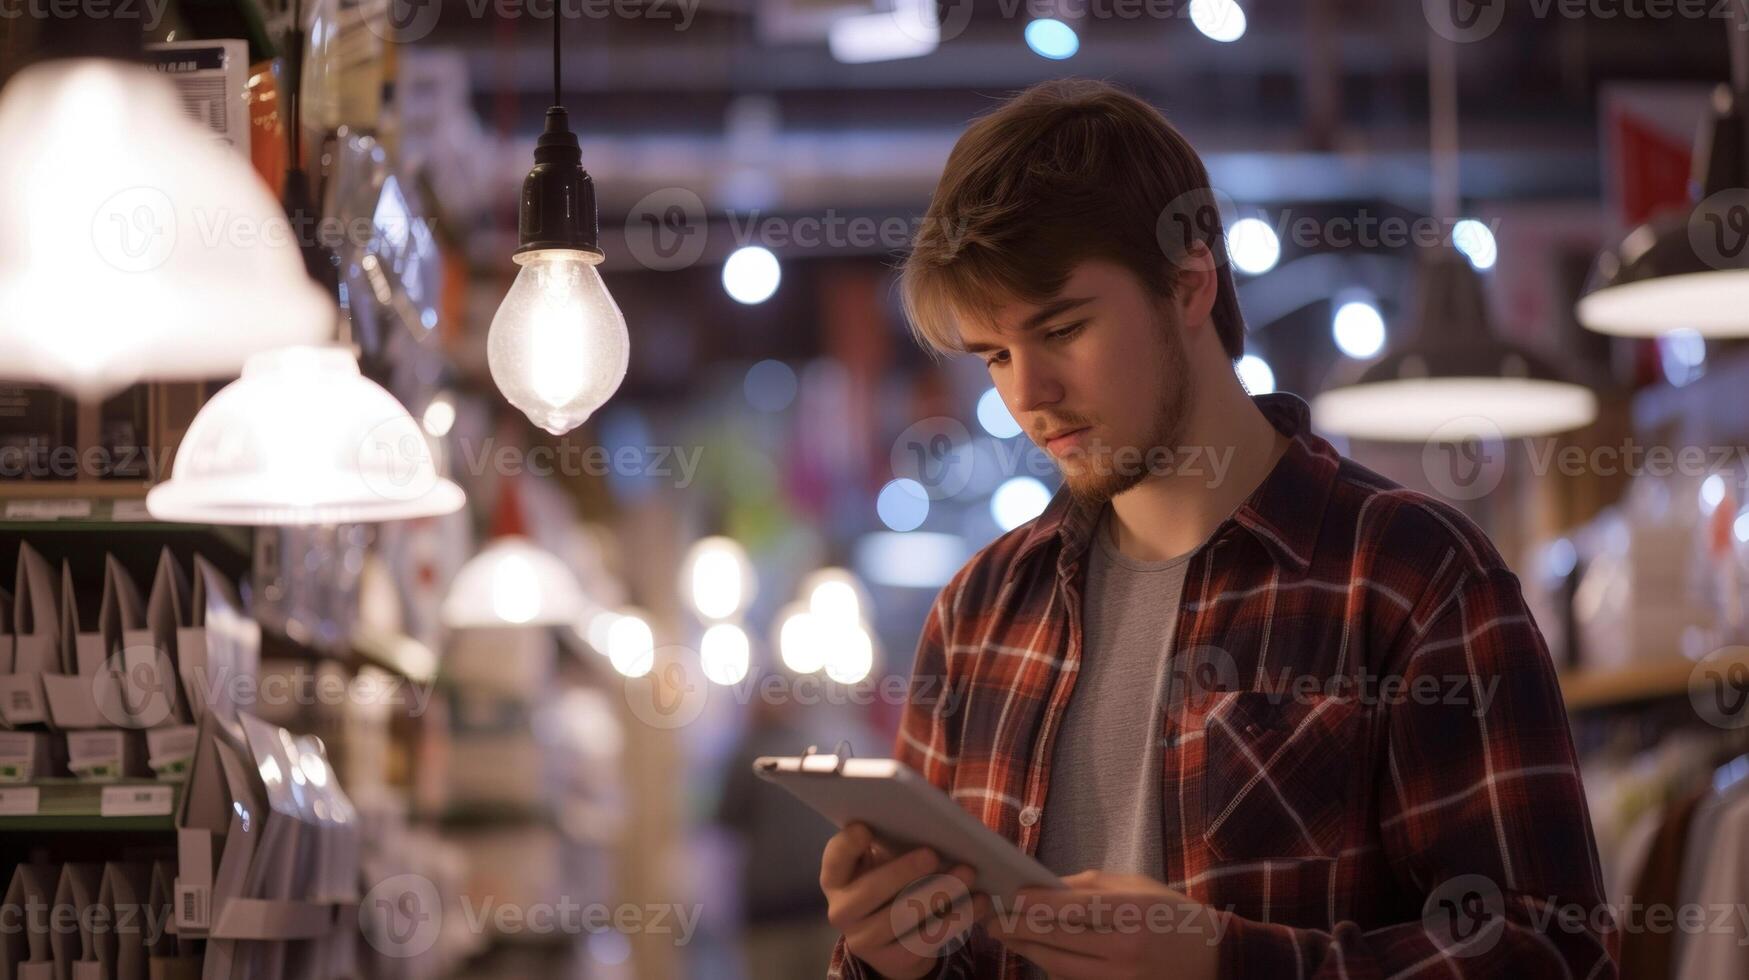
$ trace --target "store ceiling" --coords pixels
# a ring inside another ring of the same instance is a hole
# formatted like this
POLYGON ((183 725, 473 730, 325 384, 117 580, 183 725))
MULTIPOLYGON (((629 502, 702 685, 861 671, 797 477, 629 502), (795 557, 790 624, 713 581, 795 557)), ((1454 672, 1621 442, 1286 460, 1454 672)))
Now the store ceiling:
MULTIPOLYGON (((635 204, 661 188, 688 188, 702 197, 711 223, 707 253, 685 274, 664 273, 653 306, 708 312, 711 326, 774 319, 773 308, 737 309, 722 296, 713 265, 737 240, 736 215, 915 217, 921 212, 963 124, 1004 95, 1047 77, 1073 75, 1118 81, 1159 106, 1203 153, 1216 185, 1241 202, 1424 212, 1428 206, 1427 21, 1415 0, 1243 0, 1250 28, 1237 44, 1220 44, 1202 36, 1186 18, 1084 17, 1079 54, 1061 63, 1038 58, 1022 42, 1026 15, 1045 0, 974 0, 962 31, 925 57, 864 65, 839 64, 821 38, 773 39, 820 9, 821 0, 705 0, 684 16, 677 0, 616 0, 690 20, 598 17, 610 0, 560 0, 565 9, 597 13, 565 20, 565 100, 599 192, 603 245, 629 317, 649 321, 625 275, 641 278, 623 237, 635 204)), ((1609 83, 1668 84, 1694 89, 1727 78, 1726 22, 1709 18, 1567 17, 1568 3, 1509 4, 1500 28, 1485 40, 1457 46, 1464 198, 1502 208, 1561 206, 1606 214, 1598 93, 1609 83)), ((479 120, 477 208, 467 244, 478 270, 499 275, 514 244, 515 199, 551 94, 548 0, 466 0, 443 5, 435 25, 408 52, 467 78, 467 98, 479 120), (493 17, 493 8, 538 15, 493 17)), ((1247 309, 1283 309, 1270 331, 1283 358, 1304 366, 1281 379, 1286 387, 1315 388, 1328 361, 1327 310, 1289 296, 1251 295, 1247 309)), ((800 301, 808 255, 835 260, 859 254, 855 248, 811 249, 787 247, 784 295, 800 301)), ((1176 10, 1181 0, 1049 0, 1088 10, 1176 10)), ((1378 277, 1409 285, 1407 259, 1378 277)), ((699 348, 732 357, 737 345, 718 338, 699 348)), ((878 244, 860 254, 890 261, 895 250, 878 244)), ((772 341, 737 329, 753 349, 772 341)), ((1599 11, 1639 9, 1593 0, 1599 11)))

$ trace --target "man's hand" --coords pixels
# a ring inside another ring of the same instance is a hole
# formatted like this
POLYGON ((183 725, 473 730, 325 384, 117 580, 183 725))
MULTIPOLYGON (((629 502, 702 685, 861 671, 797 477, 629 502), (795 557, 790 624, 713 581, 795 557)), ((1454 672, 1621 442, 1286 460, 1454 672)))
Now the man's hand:
POLYGON ((941 859, 927 847, 894 857, 875 841, 868 827, 853 822, 831 838, 823 852, 820 881, 828 902, 828 921, 845 936, 848 951, 888 980, 915 980, 932 972, 947 946, 989 910, 989 897, 969 891, 976 874, 969 866, 960 865, 943 874, 941 859))
POLYGON ((1212 980, 1216 975, 1217 945, 1224 930, 1225 920, 1215 911, 1149 877, 1088 870, 1065 878, 1068 889, 1025 889, 1010 903, 1000 903, 984 921, 987 932, 1055 978, 1081 980, 1172 977, 1176 980, 1212 980))

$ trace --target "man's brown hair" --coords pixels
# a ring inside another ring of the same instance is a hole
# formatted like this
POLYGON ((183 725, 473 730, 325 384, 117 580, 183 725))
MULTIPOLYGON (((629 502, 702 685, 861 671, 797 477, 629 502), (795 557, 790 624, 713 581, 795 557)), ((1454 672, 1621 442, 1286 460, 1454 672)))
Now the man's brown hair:
POLYGON ((1158 110, 1131 94, 1104 82, 1070 79, 1037 83, 971 124, 954 146, 899 278, 904 309, 917 339, 935 352, 962 351, 957 322, 965 316, 988 318, 1002 305, 1016 300, 1039 305, 1057 295, 1076 263, 1093 257, 1112 261, 1132 271, 1157 298, 1175 296, 1177 261, 1193 241, 1208 245, 1216 266, 1219 287, 1211 318, 1226 353, 1236 360, 1244 351, 1244 329, 1219 214, 1204 164, 1194 149, 1158 110))

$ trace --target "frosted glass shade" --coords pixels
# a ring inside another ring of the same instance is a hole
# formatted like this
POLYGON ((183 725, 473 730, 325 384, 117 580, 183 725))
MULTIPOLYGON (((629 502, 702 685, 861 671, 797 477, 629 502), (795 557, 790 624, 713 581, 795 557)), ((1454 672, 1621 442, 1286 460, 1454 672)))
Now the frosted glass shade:
POLYGON ((289 224, 269 189, 244 159, 185 116, 172 84, 152 71, 113 60, 80 59, 46 62, 21 71, 0 94, 0 285, 0 377, 49 384, 89 401, 142 379, 196 379, 234 376, 249 355, 264 349, 332 339, 334 304, 307 276, 289 224))
POLYGON ((486 548, 465 563, 452 582, 442 607, 442 620, 449 628, 574 625, 590 608, 572 572, 562 561, 524 536, 508 535, 493 539, 486 548))
POLYGON ((458 510, 466 500, 460 488, 438 474, 422 430, 402 404, 385 389, 361 375, 352 351, 337 346, 285 348, 255 355, 244 364, 242 377, 215 394, 195 417, 177 451, 171 478, 148 492, 147 511, 160 520, 253 525, 360 523, 440 515, 458 510))

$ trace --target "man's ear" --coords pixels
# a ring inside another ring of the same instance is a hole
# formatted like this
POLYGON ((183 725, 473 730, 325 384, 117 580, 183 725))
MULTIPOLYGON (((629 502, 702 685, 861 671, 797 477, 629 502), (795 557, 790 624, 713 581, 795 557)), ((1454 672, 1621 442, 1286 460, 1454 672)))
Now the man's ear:
POLYGON ((1211 320, 1213 307, 1219 294, 1219 274, 1212 251, 1205 242, 1198 241, 1191 244, 1182 257, 1168 261, 1167 266, 1175 284, 1174 294, 1171 301, 1176 307, 1175 311, 1191 330, 1211 320))

